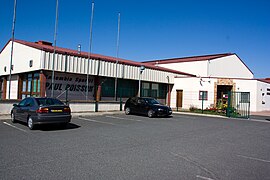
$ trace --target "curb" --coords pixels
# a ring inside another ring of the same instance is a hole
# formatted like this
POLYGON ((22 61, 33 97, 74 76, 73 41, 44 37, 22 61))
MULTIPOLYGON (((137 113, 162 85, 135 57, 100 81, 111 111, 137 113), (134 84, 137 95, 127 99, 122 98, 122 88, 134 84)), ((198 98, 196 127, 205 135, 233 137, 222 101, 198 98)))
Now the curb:
MULTIPOLYGON (((100 116, 105 115, 120 114, 124 114, 124 111, 106 111, 102 112, 77 112, 71 113, 72 117, 90 116, 100 116)), ((10 115, 11 114, 0 114, 0 120, 4 120, 12 118, 10 116, 10 115)))

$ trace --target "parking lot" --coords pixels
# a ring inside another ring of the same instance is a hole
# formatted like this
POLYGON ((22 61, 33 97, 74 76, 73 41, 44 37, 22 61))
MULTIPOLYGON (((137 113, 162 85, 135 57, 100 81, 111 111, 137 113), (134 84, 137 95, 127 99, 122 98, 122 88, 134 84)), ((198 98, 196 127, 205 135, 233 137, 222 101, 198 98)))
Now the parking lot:
POLYGON ((128 115, 120 114, 110 114, 99 116, 88 116, 74 117, 69 125, 65 128, 58 126, 41 126, 31 132, 26 125, 18 123, 14 124, 8 119, 0 121, 0 129, 1 135, 0 146, 0 179, 141 179, 170 179, 203 179, 207 180, 226 179, 270 179, 270 121, 259 121, 196 116, 179 114, 175 114, 169 118, 150 118, 143 116, 128 115))

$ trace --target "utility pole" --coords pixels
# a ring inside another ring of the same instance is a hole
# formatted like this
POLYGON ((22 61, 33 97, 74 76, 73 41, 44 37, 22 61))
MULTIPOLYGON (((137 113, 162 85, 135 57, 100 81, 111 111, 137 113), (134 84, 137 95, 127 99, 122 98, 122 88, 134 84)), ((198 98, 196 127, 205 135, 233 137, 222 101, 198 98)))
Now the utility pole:
POLYGON ((116 59, 117 57, 116 62, 116 70, 115 74, 116 72, 115 79, 115 99, 117 102, 117 90, 118 78, 117 80, 118 74, 118 70, 117 72, 118 66, 119 50, 120 33, 120 11, 118 14, 118 24, 117 37, 116 52, 116 59))
POLYGON ((88 100, 89 90, 89 75, 90 61, 92 49, 92 28, 93 24, 94 10, 94 2, 92 2, 92 9, 91 13, 90 26, 90 30, 89 45, 89 51, 88 55, 87 68, 87 75, 86 90, 86 100, 88 100))
POLYGON ((13 61, 13 52, 14 40, 15 28, 16 16, 17 0, 14 0, 14 9, 13 18, 12 33, 12 37, 11 48, 11 52, 10 67, 9 82, 9 88, 8 95, 8 99, 10 99, 11 87, 11 79, 13 67, 12 63, 13 61))
POLYGON ((55 68, 55 61, 56 45, 57 32, 58 22, 58 0, 56 0, 56 12, 55 23, 54 38, 54 48, 53 55, 52 70, 52 83, 51 81, 52 86, 51 93, 51 97, 54 97, 54 84, 55 68))

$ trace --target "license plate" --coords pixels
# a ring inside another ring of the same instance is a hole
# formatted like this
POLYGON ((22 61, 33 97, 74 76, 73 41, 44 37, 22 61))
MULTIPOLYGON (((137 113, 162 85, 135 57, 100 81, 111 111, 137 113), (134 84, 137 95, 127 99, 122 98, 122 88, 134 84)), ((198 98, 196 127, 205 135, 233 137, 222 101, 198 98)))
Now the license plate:
POLYGON ((51 112, 62 112, 62 110, 51 110, 51 112))

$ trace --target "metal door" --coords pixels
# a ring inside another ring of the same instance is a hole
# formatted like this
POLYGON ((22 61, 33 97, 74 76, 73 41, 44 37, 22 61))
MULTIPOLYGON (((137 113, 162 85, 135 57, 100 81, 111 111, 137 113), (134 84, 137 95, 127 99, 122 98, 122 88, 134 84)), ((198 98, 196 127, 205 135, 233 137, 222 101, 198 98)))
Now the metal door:
POLYGON ((232 92, 232 91, 228 93, 228 105, 226 115, 227 117, 244 118, 248 119, 250 116, 250 92, 232 92))

